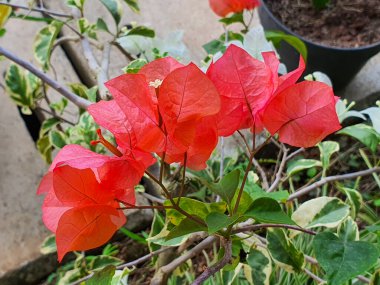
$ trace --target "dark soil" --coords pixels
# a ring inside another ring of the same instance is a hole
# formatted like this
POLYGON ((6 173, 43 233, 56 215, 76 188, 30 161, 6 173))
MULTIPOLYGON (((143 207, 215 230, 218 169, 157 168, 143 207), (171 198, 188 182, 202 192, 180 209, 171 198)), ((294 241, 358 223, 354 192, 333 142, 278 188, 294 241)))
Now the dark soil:
POLYGON ((309 40, 329 46, 347 48, 364 46, 380 42, 380 0, 332 0, 326 9, 318 10, 312 5, 312 0, 265 0, 265 2, 274 15, 293 31, 298 34, 309 40))

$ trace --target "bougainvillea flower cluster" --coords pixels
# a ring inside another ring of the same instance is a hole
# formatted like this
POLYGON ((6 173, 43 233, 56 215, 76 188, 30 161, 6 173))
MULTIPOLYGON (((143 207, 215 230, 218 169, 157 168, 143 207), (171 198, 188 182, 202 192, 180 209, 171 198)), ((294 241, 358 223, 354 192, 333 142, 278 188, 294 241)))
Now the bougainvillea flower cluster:
POLYGON ((169 57, 156 60, 144 66, 138 74, 124 74, 105 83, 113 97, 111 101, 101 101, 90 106, 88 111, 99 125, 113 134, 117 145, 107 141, 99 130, 99 140, 92 142, 102 144, 111 152, 110 156, 98 154, 77 145, 68 145, 59 152, 41 183, 37 193, 46 195, 43 207, 43 221, 56 236, 59 261, 69 251, 90 249, 104 244, 127 220, 120 208, 120 203, 133 206, 135 202, 134 186, 138 184, 146 169, 156 161, 155 155, 167 163, 181 163, 194 170, 205 169, 207 161, 217 144, 219 136, 229 136, 239 129, 248 129, 256 133, 265 129, 272 135, 279 134, 279 140, 290 145, 302 147, 313 146, 329 134, 340 128, 335 108, 336 99, 331 88, 324 83, 308 81, 297 83, 306 66, 301 57, 298 69, 282 76, 278 76, 279 61, 273 52, 263 53, 264 62, 256 60, 241 48, 231 45, 219 60, 211 64, 206 74, 192 63, 186 66, 169 57))
POLYGON ((209 0, 209 3, 211 8, 214 12, 216 14, 221 17, 226 17, 228 14, 233 13, 239 13, 244 11, 245 10, 252 10, 257 7, 258 7, 260 3, 259 0, 209 0))

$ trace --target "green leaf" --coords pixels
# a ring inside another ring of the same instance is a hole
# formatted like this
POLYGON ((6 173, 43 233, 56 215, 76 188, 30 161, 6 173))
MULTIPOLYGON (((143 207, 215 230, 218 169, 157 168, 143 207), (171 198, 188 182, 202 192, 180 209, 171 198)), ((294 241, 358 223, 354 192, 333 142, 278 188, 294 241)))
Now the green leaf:
POLYGON ((358 226, 354 220, 350 217, 348 217, 344 222, 339 225, 337 233, 340 239, 346 242, 347 241, 355 241, 359 240, 359 231, 358 226))
POLYGON ((138 73, 142 67, 148 63, 145 59, 138 58, 130 62, 127 66, 122 69, 125 73, 134 74, 138 73))
POLYGON ((110 32, 106 23, 102 18, 98 18, 96 24, 97 29, 100 30, 110 33, 110 32))
POLYGON ((339 144, 338 142, 330 141, 325 141, 318 144, 318 147, 320 151, 320 156, 322 164, 323 169, 328 169, 330 164, 330 159, 333 153, 339 152, 340 148, 339 144))
MULTIPOLYGON (((147 240, 150 246, 150 247, 154 248, 152 244, 156 245, 167 246, 179 246, 185 242, 187 242, 186 241, 190 235, 191 234, 188 234, 174 238, 170 239, 171 240, 167 239, 167 238, 170 233, 168 229, 168 223, 166 223, 160 232, 157 234, 150 236, 147 240)), ((156 250, 160 248, 158 247, 157 246, 156 250)))
POLYGON ((5 24, 9 17, 12 13, 12 7, 5 5, 0 5, 0 29, 5 24))
POLYGON ((34 42, 34 55, 37 61, 42 67, 46 72, 49 68, 51 54, 54 43, 63 25, 63 22, 54 21, 40 30, 37 35, 34 42))
POLYGON ((0 28, 0 37, 3 37, 6 33, 6 29, 2 28, 0 28))
MULTIPOLYGON (((226 205, 224 202, 212 203, 205 203, 200 201, 185 197, 181 198, 179 207, 191 215, 196 216, 203 220, 205 220, 209 213, 214 212, 224 213, 226 210, 226 205)), ((176 210, 172 208, 166 210, 167 217, 173 225, 180 225, 178 224, 187 217, 183 215, 176 210)), ((164 202, 164 206, 172 206, 170 200, 164 202)), ((174 201, 176 202, 179 199, 175 197, 174 201)))
POLYGON ((252 248, 247 256, 247 261, 250 271, 246 272, 248 270, 244 270, 245 275, 248 280, 252 280, 251 284, 258 285, 269 285, 270 280, 270 276, 272 272, 272 263, 270 257, 268 253, 265 249, 259 247, 257 248, 252 248))
POLYGON ((66 137, 64 133, 60 131, 53 130, 49 132, 49 138, 52 146, 53 146, 60 149, 64 147, 67 143, 66 142, 66 137))
POLYGON ((268 249, 273 259, 278 266, 282 268, 286 271, 291 273, 296 272, 300 272, 304 266, 304 256, 302 252, 298 251, 291 241, 286 235, 284 229, 268 229, 267 234, 268 245, 268 249))
POLYGON ((55 235, 51 235, 47 237, 46 237, 42 243, 40 247, 40 252, 45 255, 46 254, 48 254, 53 253, 57 251, 56 242, 56 240, 55 235))
POLYGON ((108 266, 102 270, 95 273, 95 275, 85 282, 85 285, 110 285, 112 281, 113 277, 115 273, 115 266, 109 265, 111 266, 108 266))
POLYGON ((112 266, 117 266, 123 263, 123 260, 120 259, 115 257, 102 255, 101 255, 94 257, 88 265, 88 268, 92 270, 97 270, 102 269, 107 266, 114 265, 112 266))
POLYGON ((207 185, 210 190, 214 193, 218 195, 229 205, 231 205, 231 203, 235 194, 235 193, 238 188, 240 179, 240 169, 236 169, 224 176, 219 183, 210 183, 207 185))
POLYGON ((348 202, 351 207, 351 215, 355 218, 359 212, 360 208, 362 207, 363 201, 362 195, 357 190, 345 187, 338 186, 340 187, 337 188, 347 196, 346 204, 348 202))
POLYGON ((47 119, 42 123, 39 134, 39 137, 42 137, 54 127, 61 122, 60 121, 60 120, 56 118, 50 118, 48 119, 47 119))
POLYGON ((154 38, 155 36, 155 32, 154 30, 149 28, 145 26, 138 26, 129 30, 126 34, 126 36, 141 36, 145 37, 154 38))
POLYGON ((349 215, 350 211, 350 207, 338 198, 332 197, 327 197, 323 196, 318 198, 312 199, 304 203, 293 213, 292 218, 300 227, 309 228, 313 228, 322 226, 329 228, 335 228, 349 215))
POLYGON ((5 78, 6 90, 12 100, 16 104, 21 107, 27 107, 33 109, 35 105, 35 101, 39 99, 42 96, 41 91, 41 80, 39 79, 31 73, 14 64, 11 64, 8 69, 5 78))
POLYGON ((147 244, 147 243, 146 239, 137 234, 134 233, 130 231, 123 227, 122 227, 118 230, 128 237, 134 240, 139 243, 143 244, 147 244))
POLYGON ((46 162, 49 164, 52 162, 52 143, 51 145, 49 136, 45 136, 40 138, 39 138, 37 142, 37 147, 41 155, 45 161, 46 162))
POLYGON ((124 0, 125 2, 130 8, 133 12, 138 13, 140 12, 140 7, 139 9, 138 1, 136 0, 124 0))
POLYGON ((374 153, 376 152, 378 144, 379 144, 380 140, 379 134, 373 129, 373 127, 363 124, 359 124, 351 126, 350 126, 343 129, 338 132, 338 134, 342 134, 351 136, 355 138, 365 145, 374 153))
POLYGON ((252 204, 248 210, 244 215, 246 217, 252 218, 260 222, 265 223, 286 224, 295 225, 291 218, 281 209, 281 207, 277 201, 270 198, 264 198, 260 198, 255 200, 252 204))
MULTIPOLYGON (((127 285, 128 283, 128 279, 129 275, 132 271, 132 270, 128 268, 124 268, 123 270, 116 270, 111 283, 110 285, 127 285)), ((103 284, 98 284, 101 285, 103 284)))
POLYGON ((236 13, 230 16, 231 17, 226 17, 219 20, 219 22, 220 22, 226 25, 226 26, 230 25, 234 23, 244 23, 244 19, 242 11, 241 13, 236 13))
POLYGON ((377 270, 372 276, 370 281, 370 285, 380 285, 380 270, 377 270))
POLYGON ((289 192, 284 190, 280 191, 272 192, 269 193, 260 188, 256 183, 254 186, 254 187, 245 188, 245 190, 250 196, 253 201, 260 198, 264 198, 264 197, 273 199, 277 201, 278 202, 286 202, 289 196, 289 192))
POLYGON ((122 9, 121 4, 119 0, 100 0, 102 3, 107 9, 111 14, 115 21, 116 25, 117 26, 118 26, 121 20, 122 14, 122 9))
POLYGON ((166 238, 167 241, 172 239, 186 235, 192 233, 202 231, 207 231, 207 227, 203 226, 189 218, 186 218, 180 222, 179 225, 176 226, 172 229, 170 231, 166 238))
POLYGON ((223 42, 219 40, 213 40, 207 43, 202 46, 207 53, 213 55, 220 51, 224 51, 225 49, 225 47, 224 42, 223 42))
POLYGON ((64 98, 61 98, 61 100, 55 103, 51 103, 50 106, 53 109, 59 114, 62 114, 67 106, 68 104, 68 99, 64 98))
POLYGON ((208 230, 209 234, 213 234, 218 231, 231 225, 235 223, 238 219, 238 217, 230 217, 224 214, 215 212, 211 212, 206 218, 206 223, 208 227, 208 230))
POLYGON ((340 239, 334 234, 330 232, 321 232, 314 239, 313 245, 317 260, 326 273, 326 276, 330 284, 336 285, 340 285, 344 284, 351 279, 371 268, 377 261, 379 254, 377 248, 371 243, 360 241, 349 241, 340 239))
POLYGON ((287 168, 287 172, 288 176, 291 176, 301 171, 312 168, 313 167, 321 167, 322 165, 322 163, 320 161, 312 159, 300 159, 298 160, 294 160, 289 163, 287 168))
POLYGON ((330 2, 330 0, 312 0, 313 6, 317 9, 319 10, 327 8, 327 7, 330 2))
POLYGON ((84 7, 85 0, 67 0, 67 5, 73 7, 75 7, 81 10, 82 11, 83 11, 83 7, 84 7))
POLYGON ((307 61, 307 57, 308 53, 307 48, 304 42, 298 38, 294 36, 286 34, 286 33, 279 31, 265 31, 265 35, 267 39, 267 40, 272 41, 275 46, 279 45, 281 41, 285 41, 286 42, 294 48, 300 53, 305 61, 307 61))

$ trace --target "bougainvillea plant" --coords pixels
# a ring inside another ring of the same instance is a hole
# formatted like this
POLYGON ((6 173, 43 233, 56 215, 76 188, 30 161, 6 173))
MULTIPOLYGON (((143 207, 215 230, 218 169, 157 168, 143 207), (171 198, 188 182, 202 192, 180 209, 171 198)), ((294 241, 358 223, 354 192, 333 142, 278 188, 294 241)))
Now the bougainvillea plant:
MULTIPOLYGON (((134 12, 140 10, 136 0, 100 0, 101 4, 109 11, 116 25, 114 30, 100 17, 94 25, 85 17, 85 0, 68 0, 67 4, 74 14, 59 13, 35 6, 33 12, 42 12, 52 17, 37 35, 34 47, 35 56, 45 73, 51 67, 50 59, 59 42, 80 42, 90 66, 89 74, 96 74, 96 85, 71 84, 69 90, 27 62, 0 46, 0 53, 18 64, 10 67, 5 78, 7 92, 23 113, 29 114, 41 108, 40 99, 45 98, 52 116, 43 122, 37 144, 46 161, 51 162, 53 150, 59 150, 38 188, 38 194, 45 195, 42 208, 44 225, 56 236, 46 242, 55 241, 59 261, 64 264, 54 277, 58 285, 81 284, 124 285, 129 275, 135 278, 134 266, 145 264, 143 275, 127 284, 149 284, 268 285, 325 283, 336 285, 367 283, 377 285, 380 274, 378 243, 380 235, 376 214, 368 205, 379 203, 380 199, 365 198, 359 191, 362 177, 373 177, 376 185, 380 187, 378 149, 380 141, 379 108, 374 107, 358 112, 335 96, 331 85, 317 80, 316 72, 302 79, 308 54, 301 44, 297 47, 301 54, 298 68, 289 72, 280 63, 269 37, 265 35, 261 27, 250 28, 258 0, 209 0, 210 7, 220 18, 226 32, 204 46, 208 56, 199 66, 194 62, 185 65, 183 45, 176 36, 172 48, 166 40, 156 39, 153 29, 135 24, 122 26, 121 2, 125 2, 134 12), (115 238, 118 231, 149 248, 149 254, 124 264, 122 259, 111 256, 115 251, 113 246, 104 246, 102 255, 95 257, 84 252, 102 246, 115 238), (147 233, 142 237, 125 229, 126 223, 137 220, 130 210, 149 210, 150 218, 147 233), (116 47, 127 60, 124 73, 112 79, 108 77, 109 61, 122 61, 119 57, 110 56, 110 46, 116 47), (68 99, 78 107, 78 122, 72 122, 64 117, 68 99), (49 102, 47 84, 65 96, 61 101, 49 102), (342 127, 341 122, 351 116, 361 119, 362 123, 342 127), (352 172, 346 169, 358 164, 359 155, 368 169, 352 172), (70 25, 73 35, 59 39, 64 25, 70 25), (103 57, 100 65, 91 51, 98 47, 103 57), (100 32, 112 37, 112 41, 101 42, 100 32), (354 138, 360 142, 334 141, 338 138, 354 138), (70 252, 75 252, 76 260, 70 262, 70 252), (331 167, 339 162, 342 169, 336 170, 331 167), (357 148, 364 145, 367 149, 361 149, 354 155, 357 148)), ((37 19, 19 13, 30 8, 5 2, 0 7, 0 26, 10 17, 37 19)))
MULTIPOLYGON (((120 204, 129 207, 135 206, 134 187, 145 173, 151 176, 148 167, 154 163, 156 157, 163 164, 180 163, 183 167, 198 170, 206 168, 206 163, 217 144, 218 136, 229 136, 238 130, 249 129, 254 132, 261 132, 265 127, 270 133, 268 139, 278 133, 280 142, 301 147, 312 147, 330 134, 341 128, 335 109, 335 99, 332 88, 323 83, 307 81, 296 83, 305 68, 302 59, 298 69, 279 78, 277 71, 279 63, 274 53, 264 54, 265 62, 261 62, 253 58, 240 48, 231 45, 222 58, 211 65, 206 75, 192 63, 186 66, 169 57, 156 60, 146 65, 136 74, 125 74, 108 81, 106 85, 114 99, 110 101, 101 101, 89 107, 89 111, 96 122, 114 135, 117 145, 105 140, 99 130, 99 140, 93 142, 103 144, 114 156, 100 155, 76 145, 68 145, 60 151, 39 187, 39 193, 47 193, 43 208, 44 222, 56 235, 59 260, 69 251, 89 249, 100 246, 110 239, 114 232, 126 222, 120 204)), ((163 188, 170 202, 166 208, 177 210, 184 218, 202 228, 207 229, 207 221, 180 208, 181 193, 176 200, 163 188)), ((229 228, 245 215, 237 214, 243 187, 239 191, 235 204, 231 204, 226 219, 232 219, 229 228)), ((162 184, 162 176, 157 183, 162 184)), ((255 149, 251 149, 252 157, 255 149)))

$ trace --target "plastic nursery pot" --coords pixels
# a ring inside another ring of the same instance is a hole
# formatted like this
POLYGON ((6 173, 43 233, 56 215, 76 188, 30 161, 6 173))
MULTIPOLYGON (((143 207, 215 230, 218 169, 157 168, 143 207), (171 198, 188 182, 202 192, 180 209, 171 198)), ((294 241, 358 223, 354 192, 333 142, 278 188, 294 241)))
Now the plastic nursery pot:
MULTIPOLYGON (((332 80, 335 91, 340 90, 347 86, 353 78, 360 70, 370 58, 380 52, 380 42, 370 45, 353 48, 341 48, 325 46, 311 41, 293 32, 278 19, 269 9, 263 0, 262 0, 259 9, 259 16, 262 24, 265 30, 278 30, 297 37, 303 41, 307 47, 308 55, 306 69, 304 75, 306 75, 316 71, 320 71, 327 74, 332 80)), ((293 70, 298 66, 299 60, 299 55, 295 49, 288 44, 282 41, 281 45, 278 50, 282 62, 287 66, 288 70, 293 70)))

